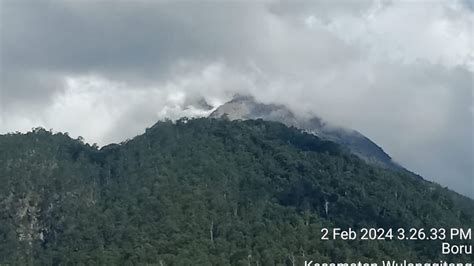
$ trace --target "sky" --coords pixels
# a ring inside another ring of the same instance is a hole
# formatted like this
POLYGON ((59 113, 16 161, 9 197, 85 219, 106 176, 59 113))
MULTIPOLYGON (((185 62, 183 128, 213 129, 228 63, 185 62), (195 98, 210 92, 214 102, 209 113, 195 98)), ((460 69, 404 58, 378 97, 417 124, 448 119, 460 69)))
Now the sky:
POLYGON ((473 0, 429 1, 272 1, 96 1, 0 0, 0 133, 28 131, 37 126, 69 133, 72 137, 83 136, 86 142, 102 145, 132 138, 161 119, 208 115, 196 102, 203 99, 215 107, 231 99, 236 93, 253 95, 259 102, 285 104, 299 116, 317 115, 329 122, 357 130, 373 140, 399 163, 427 179, 474 198, 474 95, 474 29, 474 4, 473 0))

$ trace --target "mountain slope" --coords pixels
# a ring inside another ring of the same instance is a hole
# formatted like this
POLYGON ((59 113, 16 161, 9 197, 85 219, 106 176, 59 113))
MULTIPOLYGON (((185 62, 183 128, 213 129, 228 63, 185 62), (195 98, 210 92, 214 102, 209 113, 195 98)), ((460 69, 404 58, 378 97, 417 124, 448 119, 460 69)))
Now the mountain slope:
POLYGON ((209 117, 216 118, 226 117, 231 120, 261 119, 269 121, 273 121, 280 122, 288 126, 292 126, 303 129, 324 139, 338 143, 347 148, 356 155, 367 162, 375 164, 386 168, 397 169, 402 169, 399 165, 392 161, 391 157, 387 154, 377 145, 368 138, 354 130, 334 126, 324 122, 321 118, 315 117, 308 119, 297 118, 292 112, 283 105, 267 104, 256 102, 254 98, 250 96, 239 96, 217 108, 209 117))
POLYGON ((41 129, 25 134, 0 135, 0 260, 0 264, 41 264, 52 265, 75 264, 111 264, 115 265, 153 263, 160 265, 269 265, 301 265, 306 258, 323 262, 346 261, 371 261, 389 258, 436 262, 440 260, 469 261, 469 256, 441 256, 439 241, 321 241, 321 229, 337 227, 359 229, 363 227, 402 228, 471 228, 474 224, 474 202, 437 185, 400 172, 375 167, 346 152, 336 144, 279 123, 260 121, 228 121, 221 119, 196 119, 173 122, 159 122, 144 133, 127 142, 107 146, 99 150, 63 134, 53 134, 41 129))

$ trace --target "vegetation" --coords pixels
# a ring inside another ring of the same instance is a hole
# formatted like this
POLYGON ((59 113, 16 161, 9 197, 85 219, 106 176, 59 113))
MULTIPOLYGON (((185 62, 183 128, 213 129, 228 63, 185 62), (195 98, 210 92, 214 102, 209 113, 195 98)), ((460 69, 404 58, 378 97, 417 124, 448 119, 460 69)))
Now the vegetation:
POLYGON ((305 260, 328 262, 360 261, 367 262, 383 259, 404 259, 416 261, 470 261, 470 256, 442 256, 440 241, 413 241, 321 240, 321 228, 359 229, 364 227, 401 228, 472 228, 474 224, 474 201, 407 173, 382 169, 367 164, 335 144, 278 123, 257 120, 243 121, 229 121, 221 119, 183 119, 176 122, 159 122, 143 134, 123 143, 109 145, 99 149, 59 133, 55 134, 40 128, 25 134, 0 135, 0 263, 61 265, 70 264, 107 264, 126 265, 147 263, 161 265, 302 265, 305 260))

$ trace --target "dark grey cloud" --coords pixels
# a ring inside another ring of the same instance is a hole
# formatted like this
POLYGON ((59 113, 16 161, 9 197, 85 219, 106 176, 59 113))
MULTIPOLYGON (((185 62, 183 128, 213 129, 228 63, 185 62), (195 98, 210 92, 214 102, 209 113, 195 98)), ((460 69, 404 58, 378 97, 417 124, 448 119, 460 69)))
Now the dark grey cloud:
POLYGON ((159 78, 169 75, 170 66, 180 60, 212 61, 228 55, 238 58, 248 51, 247 41, 259 37, 254 34, 258 18, 259 6, 231 2, 220 5, 209 3, 196 4, 191 2, 167 3, 144 1, 123 1, 113 4, 109 1, 96 2, 88 1, 3 1, 2 6, 2 50, 2 65, 4 65, 2 80, 4 87, 14 88, 7 91, 5 97, 26 100, 31 97, 23 97, 25 93, 32 93, 32 97, 42 97, 52 95, 44 90, 53 90, 58 87, 43 82, 42 76, 50 72, 73 75, 94 73, 113 79, 122 79, 133 83, 154 82, 159 78))
POLYGON ((330 121, 359 130, 383 147, 399 162, 426 177, 473 197, 473 80, 472 25, 474 21, 472 7, 467 1, 400 2, 396 1, 283 1, 241 2, 187 1, 175 2, 153 1, 89 1, 5 0, 0 3, 0 132, 25 130, 38 125, 83 136, 89 141, 101 144, 133 137, 158 119, 205 115, 208 110, 201 110, 192 104, 202 98, 215 106, 227 100, 235 93, 249 93, 262 101, 286 104, 300 115, 317 114, 330 121))

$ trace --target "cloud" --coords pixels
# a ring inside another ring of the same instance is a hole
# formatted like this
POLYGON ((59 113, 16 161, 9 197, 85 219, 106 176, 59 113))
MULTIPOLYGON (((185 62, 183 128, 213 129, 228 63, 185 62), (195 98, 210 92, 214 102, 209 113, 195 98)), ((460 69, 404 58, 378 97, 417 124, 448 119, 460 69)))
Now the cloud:
POLYGON ((473 86, 474 56, 472 26, 474 22, 473 8, 469 1, 429 2, 361 1, 354 2, 324 1, 289 3, 284 1, 201 3, 182 2, 124 1, 112 5, 107 1, 2 1, 0 8, 0 132, 26 130, 38 125, 84 136, 87 141, 103 145, 135 136, 159 119, 206 115, 210 111, 195 104, 202 98, 215 107, 231 98, 234 93, 250 93, 260 101, 286 104, 300 115, 316 114, 332 122, 359 130, 379 144, 400 163, 424 176, 472 197, 473 190, 473 86))
POLYGON ((201 99, 213 106, 218 106, 238 92, 248 94, 253 82, 245 75, 234 72, 221 63, 217 62, 203 67, 199 65, 192 67, 188 64, 184 66, 174 66, 175 71, 181 74, 148 87, 131 87, 128 83, 109 80, 100 76, 89 75, 77 76, 65 76, 62 81, 61 92, 55 93, 49 101, 50 103, 39 112, 33 112, 29 109, 12 111, 7 110, 3 113, 8 117, 3 124, 3 131, 26 131, 37 125, 68 132, 75 137, 81 135, 86 141, 95 142, 104 145, 113 142, 119 142, 142 133, 159 119, 177 119, 183 116, 192 117, 209 115, 212 110, 204 108, 198 104, 201 99))

